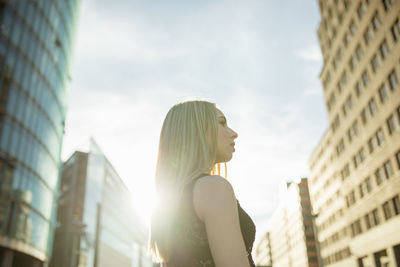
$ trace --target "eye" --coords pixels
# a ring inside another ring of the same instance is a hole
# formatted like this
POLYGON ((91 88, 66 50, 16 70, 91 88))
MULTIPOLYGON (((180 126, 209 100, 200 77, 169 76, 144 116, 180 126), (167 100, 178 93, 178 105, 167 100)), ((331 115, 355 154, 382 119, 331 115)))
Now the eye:
POLYGON ((224 126, 227 124, 226 120, 220 120, 220 124, 224 126))

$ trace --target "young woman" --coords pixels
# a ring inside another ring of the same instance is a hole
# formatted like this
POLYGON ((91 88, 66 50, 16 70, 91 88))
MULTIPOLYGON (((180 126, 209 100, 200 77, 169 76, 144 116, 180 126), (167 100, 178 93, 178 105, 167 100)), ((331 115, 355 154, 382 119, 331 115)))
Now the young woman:
POLYGON ((150 249, 162 263, 162 267, 255 267, 251 254, 253 244, 255 236, 255 226, 252 220, 240 206, 236 199, 231 184, 225 179, 217 175, 211 175, 217 164, 229 161, 235 149, 235 140, 239 135, 227 126, 227 121, 223 113, 212 103, 204 101, 188 101, 176 105, 170 109, 163 124, 160 139, 155 183, 158 200, 152 217, 150 239, 150 249))

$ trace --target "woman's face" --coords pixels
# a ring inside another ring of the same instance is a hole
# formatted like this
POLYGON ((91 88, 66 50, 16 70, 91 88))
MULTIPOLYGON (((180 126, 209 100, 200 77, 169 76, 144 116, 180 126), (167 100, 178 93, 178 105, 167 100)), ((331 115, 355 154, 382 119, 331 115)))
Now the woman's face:
POLYGON ((225 162, 229 161, 232 157, 232 155, 235 150, 234 145, 235 147, 235 143, 234 141, 238 136, 238 134, 227 126, 227 121, 223 113, 218 109, 217 110, 218 132, 217 152, 216 159, 216 163, 225 162))

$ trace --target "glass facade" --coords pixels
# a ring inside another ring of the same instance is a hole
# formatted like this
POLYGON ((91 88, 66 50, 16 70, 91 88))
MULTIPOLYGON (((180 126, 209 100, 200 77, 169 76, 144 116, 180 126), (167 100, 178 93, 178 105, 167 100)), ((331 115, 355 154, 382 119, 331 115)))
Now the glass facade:
POLYGON ((153 267, 151 259, 147 254, 147 231, 142 223, 136 216, 132 207, 131 194, 113 167, 94 142, 92 140, 89 152, 75 152, 64 165, 61 183, 61 190, 65 200, 58 209, 58 220, 60 224, 56 232, 56 239, 54 245, 54 253, 50 267, 90 267, 94 266, 101 267, 115 266, 124 267, 153 267))
POLYGON ((16 1, 10 0, 0 2, 0 248, 13 250, 14 265, 18 262, 19 252, 43 263, 48 261, 51 254, 53 235, 55 224, 57 188, 59 179, 60 153, 63 135, 66 107, 66 88, 69 78, 70 58, 80 0, 44 0, 16 1))

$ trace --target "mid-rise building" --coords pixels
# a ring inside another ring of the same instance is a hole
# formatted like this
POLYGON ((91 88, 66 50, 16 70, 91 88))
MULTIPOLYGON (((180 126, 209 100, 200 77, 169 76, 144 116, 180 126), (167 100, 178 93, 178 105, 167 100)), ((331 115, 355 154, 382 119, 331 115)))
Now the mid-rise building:
POLYGON ((300 267, 319 267, 318 246, 316 242, 315 234, 314 219, 311 212, 312 211, 307 182, 307 178, 302 178, 300 182, 291 182, 287 184, 286 190, 281 197, 281 202, 279 206, 272 216, 270 221, 269 236, 272 266, 277 267, 289 267, 293 266, 300 267))
POLYGON ((153 263, 147 253, 147 230, 142 222, 138 218, 133 210, 130 192, 113 167, 92 139, 89 152, 76 151, 64 164, 62 175, 57 221, 58 219, 58 226, 56 230, 53 256, 49 266, 58 267, 107 267, 111 266, 126 267, 152 267, 153 263))
POLYGON ((321 21, 318 32, 324 63, 320 76, 323 86, 324 96, 330 125, 309 160, 310 171, 309 184, 324 266, 400 266, 400 161, 400 0, 353 0, 319 0, 321 21))
POLYGON ((66 107, 66 91, 69 78, 70 61, 80 0, 41 0, 39 1, 0 1, 0 8, 0 266, 46 266, 50 258, 55 225, 57 191, 59 178, 59 169, 61 165, 60 154, 64 130, 66 107))
POLYGON ((270 233, 266 232, 262 237, 257 246, 255 249, 255 262, 257 266, 270 267, 272 266, 271 244, 270 239, 270 233))

